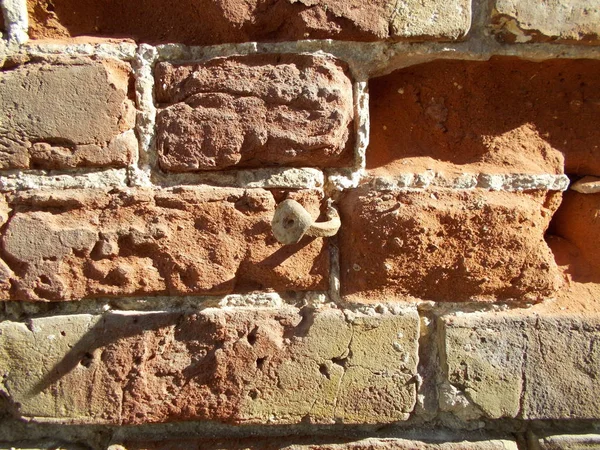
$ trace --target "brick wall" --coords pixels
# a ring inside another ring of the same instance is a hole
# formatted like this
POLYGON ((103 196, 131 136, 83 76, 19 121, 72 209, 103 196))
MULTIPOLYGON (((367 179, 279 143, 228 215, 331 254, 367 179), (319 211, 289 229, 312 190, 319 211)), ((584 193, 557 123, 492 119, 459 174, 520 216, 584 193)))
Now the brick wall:
POLYGON ((317 1, 159 0, 0 0, 0 376, 0 448, 181 449, 563 449, 600 447, 600 3, 581 0, 317 1))

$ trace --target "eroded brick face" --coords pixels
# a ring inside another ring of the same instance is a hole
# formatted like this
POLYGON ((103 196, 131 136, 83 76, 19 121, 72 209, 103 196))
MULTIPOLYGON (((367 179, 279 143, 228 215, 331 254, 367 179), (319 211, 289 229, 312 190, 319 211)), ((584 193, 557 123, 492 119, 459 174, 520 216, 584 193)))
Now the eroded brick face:
POLYGON ((208 420, 239 424, 260 423, 284 424, 304 422, 327 423, 385 423, 406 419, 416 401, 416 348, 419 326, 417 311, 408 309, 399 314, 366 315, 358 314, 347 317, 339 310, 283 308, 209 309, 194 313, 118 313, 101 316, 80 315, 35 319, 28 325, 6 321, 0 324, 0 371, 3 376, 3 392, 17 405, 14 414, 24 418, 73 420, 85 423, 135 424, 192 420, 208 420))
POLYGON ((23 64, 0 70, 0 123, 0 169, 64 169, 80 167, 96 168, 101 167, 125 167, 132 159, 133 153, 137 151, 137 140, 132 129, 135 123, 135 108, 131 98, 130 85, 131 69, 128 64, 113 60, 96 60, 76 58, 62 58, 53 63, 48 62, 23 64))
MULTIPOLYGON (((272 194, 264 190, 178 188, 172 191, 134 190, 113 191, 97 190, 79 191, 31 192, 15 195, 8 200, 12 208, 2 239, 5 260, 2 266, 4 287, 2 299, 57 301, 103 296, 210 294, 222 294, 255 290, 326 290, 329 262, 323 239, 306 238, 296 245, 282 247, 272 235, 270 223, 276 203, 272 194)), ((301 201, 317 217, 319 213, 319 195, 307 191, 291 195, 301 201)))
POLYGON ((500 40, 512 43, 539 42, 550 42, 555 41, 582 44, 600 44, 600 6, 597 2, 585 0, 572 0, 566 1, 554 0, 546 2, 539 2, 523 0, 496 0, 493 11, 491 28, 497 35, 500 40))
POLYGON ((562 284, 552 253, 543 239, 550 219, 560 200, 560 194, 543 192, 521 193, 492 192, 480 190, 464 191, 439 190, 408 192, 377 192, 365 187, 349 192, 344 196, 341 209, 343 226, 340 235, 340 251, 342 294, 354 301, 386 301, 411 298, 440 301, 492 300, 520 300, 537 301, 556 292, 562 284))
POLYGON ((336 39, 358 41, 369 41, 388 38, 426 40, 431 39, 452 40, 465 35, 470 26, 471 5, 469 1, 461 0, 421 2, 416 0, 406 0, 400 8, 386 0, 363 2, 356 0, 263 1, 214 0, 186 0, 167 5, 160 0, 127 0, 106 6, 92 0, 28 0, 30 35, 36 39, 87 35, 132 38, 143 42, 158 43, 179 42, 196 45, 206 45, 230 42, 314 39, 336 39))
POLYGON ((600 62, 591 60, 555 60, 537 63, 508 58, 494 58, 486 62, 437 61, 408 68, 370 81, 371 136, 367 156, 367 166, 374 173, 381 174, 420 171, 427 169, 459 172, 530 173, 569 173, 585 175, 600 174, 600 132, 596 124, 600 87, 600 62))
POLYGON ((181 64, 159 63, 156 69, 156 99, 161 107, 157 117, 157 144, 161 169, 178 172, 221 169, 233 167, 288 166, 330 167, 350 164, 353 153, 352 125, 353 117, 352 85, 346 67, 334 58, 306 55, 252 55, 216 59, 200 64, 181 64))

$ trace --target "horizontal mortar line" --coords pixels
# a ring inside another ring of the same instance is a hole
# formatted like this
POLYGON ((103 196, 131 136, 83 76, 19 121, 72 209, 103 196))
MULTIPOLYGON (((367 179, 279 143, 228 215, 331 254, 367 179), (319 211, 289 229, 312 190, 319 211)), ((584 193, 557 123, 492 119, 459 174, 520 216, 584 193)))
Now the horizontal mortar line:
POLYGON ((374 56, 381 53, 389 54, 390 50, 399 54, 405 53, 409 56, 427 55, 433 57, 445 56, 460 59, 484 59, 498 55, 549 58, 600 58, 600 48, 591 46, 539 43, 506 45, 498 42, 491 38, 483 40, 478 39, 455 42, 362 42, 330 40, 304 40, 267 43, 254 42, 223 44, 208 46, 188 46, 184 44, 164 44, 156 46, 159 59, 165 61, 187 59, 202 59, 221 56, 225 53, 238 54, 301 52, 327 52, 348 59, 366 62, 374 56))
POLYGON ((406 173, 388 177, 378 176, 366 176, 365 180, 376 190, 400 190, 404 189, 419 190, 430 188, 443 188, 455 190, 461 190, 482 189, 492 191, 503 191, 514 192, 532 190, 564 191, 568 189, 570 181, 567 175, 561 174, 531 174, 513 173, 509 174, 487 173, 463 173, 452 176, 434 170, 414 173, 406 173))
POLYGON ((170 174, 154 171, 150 174, 153 184, 159 187, 172 187, 190 184, 207 184, 222 187, 261 188, 279 188, 312 189, 323 187, 325 176, 321 169, 314 168, 259 168, 255 169, 243 169, 196 173, 176 173, 170 174))
POLYGON ((0 192, 5 192, 34 189, 58 189, 93 188, 123 187, 127 187, 128 183, 127 167, 118 169, 113 168, 103 170, 82 169, 64 170, 14 170, 0 171, 0 192))
POLYGON ((484 60, 494 56, 516 56, 521 58, 538 60, 558 58, 577 59, 575 58, 600 59, 600 47, 574 44, 546 43, 502 44, 491 38, 482 40, 476 39, 454 42, 365 42, 326 40, 306 40, 275 42, 257 42, 231 43, 203 46, 190 46, 180 43, 164 44, 153 46, 148 44, 128 42, 48 42, 31 40, 19 46, 8 46, 3 53, 10 54, 29 53, 41 57, 46 56, 50 57, 65 54, 87 56, 104 56, 127 60, 131 60, 144 49, 153 48, 157 50, 159 61, 186 61, 203 60, 215 57, 239 54, 325 52, 356 64, 382 66, 381 62, 375 61, 385 54, 388 60, 405 54, 407 58, 417 58, 421 57, 452 59, 484 60))
POLYGON ((84 299, 76 301, 48 302, 33 303, 14 300, 0 302, 0 311, 4 306, 4 312, 0 312, 0 320, 11 320, 11 317, 50 317, 60 315, 75 315, 82 314, 99 315, 112 312, 129 312, 133 313, 158 312, 175 312, 198 311, 211 308, 224 309, 264 308, 269 309, 287 307, 299 307, 303 305, 313 303, 333 305, 328 299, 328 291, 298 291, 293 294, 274 292, 259 292, 244 294, 171 296, 117 297, 105 297, 84 299))

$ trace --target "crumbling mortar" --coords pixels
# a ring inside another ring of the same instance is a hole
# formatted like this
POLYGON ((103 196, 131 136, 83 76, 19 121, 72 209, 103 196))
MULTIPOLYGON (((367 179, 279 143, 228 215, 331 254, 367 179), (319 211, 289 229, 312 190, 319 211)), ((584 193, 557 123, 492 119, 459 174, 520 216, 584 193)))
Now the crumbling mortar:
POLYGON ((76 170, 50 171, 30 170, 25 171, 15 170, 0 171, 0 192, 10 192, 26 190, 37 190, 42 189, 46 190, 59 189, 83 189, 112 188, 117 187, 124 188, 128 186, 128 180, 127 169, 108 169, 104 170, 82 169, 76 170))

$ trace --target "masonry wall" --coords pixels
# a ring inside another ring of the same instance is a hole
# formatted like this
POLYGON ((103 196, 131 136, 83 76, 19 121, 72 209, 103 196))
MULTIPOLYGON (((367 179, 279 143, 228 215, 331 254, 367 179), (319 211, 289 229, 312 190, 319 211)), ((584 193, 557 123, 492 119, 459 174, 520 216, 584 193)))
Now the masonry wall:
POLYGON ((187 0, 179 2, 142 1, 0 0, 0 305, 0 444, 3 448, 132 449, 563 449, 600 447, 600 4, 594 1, 462 0, 438 1, 287 1, 187 0))

